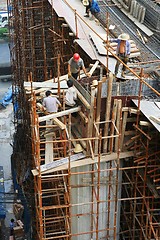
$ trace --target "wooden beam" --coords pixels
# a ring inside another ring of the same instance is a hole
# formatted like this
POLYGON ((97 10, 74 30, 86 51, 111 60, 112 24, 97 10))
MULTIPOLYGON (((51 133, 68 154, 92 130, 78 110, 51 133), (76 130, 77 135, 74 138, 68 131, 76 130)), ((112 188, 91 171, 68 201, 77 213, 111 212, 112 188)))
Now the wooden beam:
POLYGON ((121 150, 123 150, 123 145, 125 133, 126 126, 128 114, 128 111, 124 111, 123 114, 122 126, 121 139, 121 150))
POLYGON ((78 112, 78 113, 82 120, 87 124, 88 123, 88 119, 86 115, 81 111, 78 112))
POLYGON ((89 72, 89 73, 91 77, 93 73, 97 67, 99 63, 99 61, 96 61, 92 67, 89 72))
POLYGON ((153 127, 153 125, 149 122, 145 121, 141 121, 138 123, 142 126, 153 127))
MULTIPOLYGON (((120 99, 118 99, 117 109, 117 113, 116 126, 119 133, 120 133, 120 128, 121 126, 120 127, 121 119, 121 115, 122 111, 121 113, 122 105, 122 100, 120 99)), ((119 152, 118 151, 121 146, 119 146, 119 137, 116 137, 115 140, 115 147, 114 145, 115 151, 119 152)))
MULTIPOLYGON (((109 127, 109 123, 108 122, 110 119, 111 103, 112 92, 113 82, 113 75, 110 71, 109 75, 108 80, 107 98, 105 111, 106 113, 105 118, 106 124, 105 122, 104 132, 104 136, 108 136, 109 127)), ((104 139, 103 147, 103 151, 106 152, 107 152, 108 144, 108 139, 104 139)))
MULTIPOLYGON (((46 140, 45 149, 45 164, 53 162, 53 139, 54 134, 50 135, 52 134, 45 134, 45 142, 46 140)), ((45 123, 48 125, 52 124, 52 122, 53 121, 49 120, 45 123)), ((46 130, 48 130, 47 127, 46 130)))
MULTIPOLYGON (((77 167, 84 166, 92 164, 98 163, 98 158, 97 155, 94 159, 94 160, 91 158, 85 158, 82 160, 81 160, 70 162, 70 165, 71 169, 77 167)), ((104 155, 106 156, 101 156, 101 158, 100 162, 109 162, 117 159, 118 157, 117 153, 113 153, 109 154, 104 155)), ((46 174, 54 172, 63 170, 67 170, 68 168, 68 163, 66 163, 62 165, 51 169, 46 170, 45 173, 46 174)), ((122 159, 123 159, 135 156, 133 151, 129 151, 127 152, 122 152, 119 154, 119 158, 122 159)), ((38 175, 38 171, 39 170, 35 169, 31 171, 34 176, 38 175)))
POLYGON ((76 89, 77 93, 77 95, 80 100, 87 109, 90 109, 92 107, 90 105, 79 91, 76 89))
POLYGON ((62 128, 62 130, 66 129, 66 125, 62 123, 59 119, 55 118, 53 120, 55 124, 59 126, 61 130, 62 128))
MULTIPOLYGON (((44 173, 49 170, 60 166, 66 164, 68 164, 69 160, 69 159, 67 156, 66 158, 62 158, 56 161, 41 165, 40 168, 41 173, 44 173)), ((85 157, 84 153, 76 153, 78 154, 71 155, 70 158, 70 162, 79 160, 85 157)), ((38 175, 38 171, 39 170, 35 169, 33 170, 32 171, 32 172, 34 176, 38 175)))
MULTIPOLYGON (((53 88, 58 89, 58 82, 49 82, 45 81, 43 82, 31 82, 33 83, 29 82, 24 82, 24 87, 26 88, 30 88, 31 90, 31 86, 34 88, 53 88)), ((62 81, 64 82, 60 82, 60 88, 63 89, 67 89, 68 87, 66 81, 62 81)))
POLYGON ((109 140, 109 149, 111 153, 113 151, 115 138, 113 137, 111 136, 113 136, 115 132, 115 128, 113 123, 117 122, 116 121, 117 113, 118 99, 114 99, 114 103, 112 109, 112 117, 111 115, 112 123, 110 131, 110 135, 111 137, 109 140))
POLYGON ((79 107, 73 108, 63 111, 55 113, 54 113, 44 116, 38 118, 39 122, 48 121, 46 120, 54 119, 58 117, 61 117, 67 115, 71 113, 77 112, 81 110, 81 109, 80 105, 79 107))

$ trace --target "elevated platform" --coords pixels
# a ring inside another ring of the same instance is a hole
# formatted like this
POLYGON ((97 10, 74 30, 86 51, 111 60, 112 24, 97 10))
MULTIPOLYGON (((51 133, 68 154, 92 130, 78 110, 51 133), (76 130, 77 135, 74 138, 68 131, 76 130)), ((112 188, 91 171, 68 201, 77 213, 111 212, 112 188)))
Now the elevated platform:
MULTIPOLYGON (((96 19, 90 20, 92 19, 84 17, 85 12, 85 8, 80 0, 69 0, 65 1, 61 0, 57 1, 48 0, 56 12, 59 17, 63 17, 73 33, 76 37, 76 41, 79 45, 88 55, 92 60, 97 60, 105 67, 107 64, 107 51, 105 47, 104 48, 103 43, 101 47, 101 43, 107 39, 107 34, 105 30, 96 19), (103 50, 103 54, 97 50, 97 44, 99 49, 103 50), (91 40, 91 36, 94 36, 94 44, 92 38, 91 40), (77 24, 75 20, 75 19, 77 19, 77 24)), ((113 73, 115 68, 116 60, 114 57, 109 57, 108 62, 108 66, 109 70, 113 73)), ((108 51, 109 55, 115 54, 115 50, 110 50, 108 51)), ((140 53, 138 49, 137 48, 136 55, 134 52, 134 57, 140 55, 140 53)))

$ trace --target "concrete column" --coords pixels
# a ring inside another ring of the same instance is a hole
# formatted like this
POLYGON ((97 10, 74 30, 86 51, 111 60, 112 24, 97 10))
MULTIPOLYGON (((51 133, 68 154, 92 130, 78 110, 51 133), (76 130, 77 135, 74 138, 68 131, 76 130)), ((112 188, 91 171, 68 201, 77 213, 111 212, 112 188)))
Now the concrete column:
POLYGON ((133 11, 135 3, 135 0, 131 0, 130 13, 132 15, 133 15, 133 11))
POLYGON ((143 23, 144 21, 145 16, 146 8, 143 7, 141 16, 140 23, 143 23))
POLYGON ((142 4, 139 8, 137 19, 140 23, 140 21, 141 17, 143 8, 142 4))

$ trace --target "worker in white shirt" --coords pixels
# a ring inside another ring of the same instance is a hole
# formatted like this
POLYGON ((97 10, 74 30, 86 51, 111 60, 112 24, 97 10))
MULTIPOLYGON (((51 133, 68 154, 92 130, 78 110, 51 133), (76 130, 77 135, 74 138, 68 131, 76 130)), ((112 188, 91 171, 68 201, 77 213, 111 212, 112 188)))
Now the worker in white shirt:
POLYGON ((57 98, 50 95, 52 94, 51 91, 47 90, 45 94, 46 94, 46 96, 43 100, 43 105, 46 109, 46 112, 49 113, 56 113, 58 110, 58 106, 61 107, 61 104, 57 98))
POLYGON ((69 79, 67 82, 68 90, 67 88, 65 99, 65 105, 71 107, 75 106, 76 105, 77 95, 76 89, 73 87, 73 81, 69 79))

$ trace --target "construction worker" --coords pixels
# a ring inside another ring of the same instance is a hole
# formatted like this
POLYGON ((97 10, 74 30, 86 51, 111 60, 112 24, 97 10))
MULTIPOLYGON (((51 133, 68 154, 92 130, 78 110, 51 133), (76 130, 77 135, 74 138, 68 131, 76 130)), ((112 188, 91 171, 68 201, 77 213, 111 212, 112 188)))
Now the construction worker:
POLYGON ((82 68, 86 76, 90 76, 89 72, 88 74, 84 65, 84 62, 82 58, 79 57, 81 56, 77 53, 74 53, 73 57, 68 61, 68 76, 69 78, 72 77, 76 79, 77 79, 80 72, 81 67, 82 68))
POLYGON ((72 107, 76 105, 77 95, 76 89, 73 87, 73 82, 70 78, 67 82, 68 90, 66 91, 65 102, 66 106, 72 107))
POLYGON ((43 105, 46 109, 46 113, 56 113, 58 110, 58 106, 62 107, 61 106, 61 104, 57 98, 50 95, 52 94, 51 91, 47 90, 45 94, 46 94, 46 96, 43 100, 43 105))
MULTIPOLYGON (((118 43, 117 48, 117 49, 116 53, 120 60, 122 60, 127 66, 127 63, 129 59, 130 52, 131 46, 129 41, 128 41, 130 37, 129 36, 128 34, 124 33, 123 33, 117 37, 119 38, 117 39, 111 39, 110 42, 116 42, 118 43)), ((117 62, 115 68, 115 77, 118 73, 119 66, 121 62, 117 60, 117 62)), ((121 75, 123 77, 125 77, 126 70, 126 66, 123 65, 121 75)))
POLYGON ((9 239, 14 239, 14 228, 16 225, 15 220, 12 218, 10 221, 10 238, 11 236, 13 237, 9 239))
POLYGON ((96 0, 88 0, 87 2, 89 3, 86 3, 86 14, 83 16, 88 17, 89 17, 89 13, 91 13, 93 16, 95 13, 99 13, 100 11, 99 5, 98 4, 96 0))

